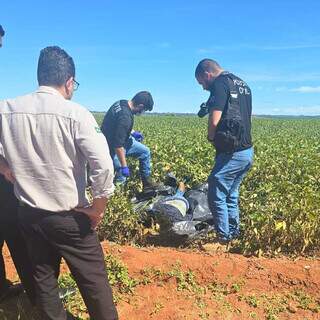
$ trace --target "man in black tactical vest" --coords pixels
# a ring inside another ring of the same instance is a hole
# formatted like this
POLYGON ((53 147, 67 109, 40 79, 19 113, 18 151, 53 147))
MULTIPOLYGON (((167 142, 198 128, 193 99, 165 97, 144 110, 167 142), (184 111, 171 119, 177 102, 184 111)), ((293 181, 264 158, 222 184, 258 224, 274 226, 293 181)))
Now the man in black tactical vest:
POLYGON ((238 237, 240 232, 239 227, 239 188, 242 181, 252 165, 253 159, 253 149, 251 137, 251 125, 252 103, 251 89, 243 80, 229 72, 223 70, 216 61, 209 59, 205 59, 199 62, 195 72, 195 76, 199 84, 206 90, 210 92, 210 96, 206 104, 209 115, 208 126, 208 141, 213 144, 216 150, 215 163, 211 173, 208 179, 209 186, 208 195, 208 202, 214 218, 215 223, 215 227, 219 242, 226 243, 238 237))

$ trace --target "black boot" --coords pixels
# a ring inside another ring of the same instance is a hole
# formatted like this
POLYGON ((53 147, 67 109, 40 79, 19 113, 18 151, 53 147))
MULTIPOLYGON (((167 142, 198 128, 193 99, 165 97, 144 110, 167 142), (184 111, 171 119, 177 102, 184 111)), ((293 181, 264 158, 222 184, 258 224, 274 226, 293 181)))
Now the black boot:
POLYGON ((8 280, 5 281, 7 282, 3 286, 0 291, 0 302, 1 302, 6 299, 17 296, 18 295, 22 293, 23 293, 24 290, 22 284, 13 284, 8 280))
POLYGON ((160 189, 158 188, 161 188, 162 184, 157 183, 149 176, 147 177, 143 177, 142 180, 143 188, 143 192, 154 190, 153 191, 160 189))

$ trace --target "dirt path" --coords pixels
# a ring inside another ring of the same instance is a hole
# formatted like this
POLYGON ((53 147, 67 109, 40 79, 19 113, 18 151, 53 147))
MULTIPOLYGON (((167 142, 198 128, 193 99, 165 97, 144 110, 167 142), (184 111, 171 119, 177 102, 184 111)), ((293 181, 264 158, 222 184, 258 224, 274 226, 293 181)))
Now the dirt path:
MULTIPOLYGON (((140 280, 140 284, 135 287, 133 293, 126 295, 124 299, 117 304, 121 320, 133 320, 156 319, 162 320, 203 319, 266 319, 270 320, 283 319, 320 319, 320 260, 300 258, 293 260, 285 258, 270 259, 264 258, 247 258, 240 255, 211 252, 197 252, 189 250, 180 250, 168 248, 139 248, 128 246, 121 246, 104 242, 103 247, 106 253, 111 253, 119 258, 128 268, 130 276, 140 280)), ((16 274, 8 253, 5 253, 8 277, 16 280, 16 274)))

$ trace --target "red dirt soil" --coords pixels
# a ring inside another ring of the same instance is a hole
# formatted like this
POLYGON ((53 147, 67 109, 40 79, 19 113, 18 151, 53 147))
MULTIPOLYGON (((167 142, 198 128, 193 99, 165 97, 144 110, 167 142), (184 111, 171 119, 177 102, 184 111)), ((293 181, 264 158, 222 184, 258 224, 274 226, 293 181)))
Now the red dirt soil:
MULTIPOLYGON (((215 283, 217 289, 215 293, 206 289, 200 294, 186 290, 177 291, 177 280, 172 277, 166 280, 155 278, 149 284, 139 285, 134 289, 133 295, 126 297, 126 301, 120 301, 117 307, 121 320, 134 320, 157 319, 161 320, 240 319, 320 319, 320 263, 319 259, 298 258, 294 260, 285 257, 269 259, 265 258, 245 257, 241 255, 224 253, 195 251, 158 247, 139 248, 130 246, 123 246, 102 242, 103 248, 106 253, 111 253, 118 257, 128 268, 131 277, 142 279, 141 271, 152 268, 166 272, 174 269, 178 264, 183 272, 190 270, 196 276, 197 285, 203 288, 211 283, 215 283), (313 299, 309 304, 303 304, 304 300, 289 299, 287 307, 283 310, 276 309, 278 302, 288 294, 296 291, 304 293, 313 299), (218 285, 237 288, 234 292, 222 293, 218 285), (272 318, 273 306, 275 310, 276 317, 272 318)), ((4 251, 8 279, 17 280, 16 272, 6 249, 4 251)))

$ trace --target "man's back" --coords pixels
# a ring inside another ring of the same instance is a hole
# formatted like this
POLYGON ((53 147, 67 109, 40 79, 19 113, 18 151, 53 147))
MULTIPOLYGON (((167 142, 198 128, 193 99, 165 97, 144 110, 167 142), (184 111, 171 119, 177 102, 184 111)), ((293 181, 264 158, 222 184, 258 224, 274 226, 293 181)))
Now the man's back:
MULTIPOLYGON (((59 92, 49 87, 41 87, 35 93, 14 99, 0 102, 0 141, 4 148, 5 156, 11 167, 16 178, 15 192, 18 199, 33 207, 54 211, 69 210, 78 206, 88 205, 85 194, 86 180, 85 168, 88 156, 93 158, 99 155, 100 163, 96 162, 96 170, 103 172, 110 164, 110 159, 106 155, 107 146, 104 138, 98 131, 97 125, 92 115, 84 108, 77 104, 63 98, 59 92)), ((104 174, 97 183, 100 188, 104 188, 103 184, 104 174)), ((113 191, 105 189, 107 194, 113 191)))
POLYGON ((24 236, 32 266, 31 274, 36 284, 37 304, 41 312, 40 319, 66 320, 67 315, 59 296, 58 286, 59 262, 64 258, 76 282, 81 290, 81 294, 87 307, 90 318, 100 320, 118 320, 118 315, 113 302, 112 293, 106 274, 103 252, 95 229, 104 216, 107 201, 114 189, 113 180, 114 172, 111 158, 108 153, 108 145, 92 114, 82 107, 70 101, 79 84, 75 79, 75 65, 71 56, 64 50, 56 46, 50 46, 41 50, 38 61, 37 76, 39 88, 35 93, 10 100, 0 101, 0 147, 3 146, 3 151, 0 155, 0 169, 11 181, 15 182, 15 193, 21 203, 18 208, 18 221, 24 236), (86 171, 89 166, 92 200, 90 204, 86 197, 86 171))
POLYGON ((120 100, 115 103, 110 107, 105 116, 101 127, 102 131, 106 138, 111 152, 112 153, 114 152, 114 148, 123 147, 129 137, 132 130, 134 121, 133 114, 128 104, 128 100, 120 100))
POLYGON ((216 78, 210 88, 211 95, 207 103, 209 107, 215 110, 219 110, 225 112, 227 107, 230 94, 230 86, 228 78, 232 80, 234 88, 238 93, 237 97, 239 102, 241 118, 243 123, 244 133, 240 142, 240 145, 237 151, 243 150, 252 147, 251 128, 252 100, 251 90, 245 81, 241 79, 233 74, 228 72, 224 72, 216 78))

